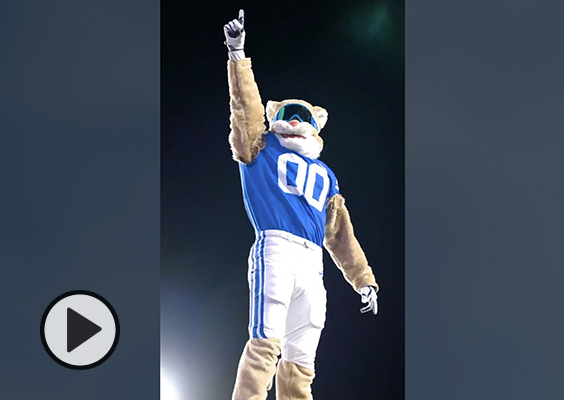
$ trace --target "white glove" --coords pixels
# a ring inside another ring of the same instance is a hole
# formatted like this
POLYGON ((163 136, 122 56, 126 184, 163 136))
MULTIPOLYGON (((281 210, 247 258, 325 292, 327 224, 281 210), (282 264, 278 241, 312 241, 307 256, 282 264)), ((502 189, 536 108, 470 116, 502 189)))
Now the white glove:
POLYGON ((239 12, 239 18, 233 20, 224 26, 224 33, 227 40, 223 43, 228 47, 229 52, 228 55, 231 60, 240 60, 245 58, 244 49, 245 36, 244 23, 244 10, 241 9, 239 12))
POLYGON ((377 298, 377 294, 375 288, 371 286, 365 286, 360 289, 361 299, 362 303, 369 303, 364 307, 360 309, 361 313, 365 313, 371 311, 375 315, 377 314, 378 310, 377 298))

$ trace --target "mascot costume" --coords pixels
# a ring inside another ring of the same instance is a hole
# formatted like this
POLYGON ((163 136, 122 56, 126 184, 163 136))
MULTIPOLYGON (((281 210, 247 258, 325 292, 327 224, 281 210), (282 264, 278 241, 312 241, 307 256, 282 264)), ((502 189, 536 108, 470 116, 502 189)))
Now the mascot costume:
POLYGON ((239 363, 232 400, 265 400, 275 377, 276 399, 281 400, 312 399, 311 386, 314 376, 314 361, 322 330, 325 324, 326 294, 323 282, 323 246, 327 250, 348 281, 361 296, 361 301, 368 304, 360 311, 377 313, 377 285, 374 275, 354 234, 352 224, 334 173, 318 158, 324 145, 320 133, 328 119, 327 110, 302 100, 267 101, 266 112, 269 128, 265 127, 265 112, 251 66, 251 60, 244 55, 244 13, 241 9, 238 18, 225 25, 224 30, 228 52, 228 79, 230 98, 230 131, 229 140, 233 157, 239 164, 245 208, 256 233, 256 239, 250 251, 248 274, 250 297, 249 339, 245 346, 239 363))

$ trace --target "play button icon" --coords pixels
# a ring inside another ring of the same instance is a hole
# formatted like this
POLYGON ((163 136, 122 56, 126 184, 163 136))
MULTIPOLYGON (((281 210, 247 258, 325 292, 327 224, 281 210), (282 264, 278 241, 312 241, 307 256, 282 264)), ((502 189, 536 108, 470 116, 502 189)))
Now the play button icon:
POLYGON ((67 308, 67 353, 72 351, 103 329, 70 308, 67 308))
POLYGON ((119 322, 115 311, 109 302, 96 293, 81 290, 64 293, 51 302, 45 311, 41 323, 41 337, 44 347, 49 355, 58 363, 68 368, 75 369, 89 369, 101 364, 109 358, 117 346, 119 335, 119 322))

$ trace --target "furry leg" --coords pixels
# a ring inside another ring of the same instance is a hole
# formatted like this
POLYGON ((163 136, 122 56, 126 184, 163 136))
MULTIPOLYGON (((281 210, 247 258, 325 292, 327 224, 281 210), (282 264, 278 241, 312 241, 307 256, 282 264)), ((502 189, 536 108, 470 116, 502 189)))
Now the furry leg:
POLYGON ((313 370, 304 367, 288 361, 280 360, 276 375, 276 400, 313 400, 311 389, 311 385, 315 375, 313 370))
POLYGON ((272 380, 276 370, 276 363, 281 347, 281 343, 279 339, 273 338, 271 339, 251 339, 247 342, 239 363, 235 385, 232 397, 232 400, 264 400, 267 396, 267 391, 272 384, 272 380))

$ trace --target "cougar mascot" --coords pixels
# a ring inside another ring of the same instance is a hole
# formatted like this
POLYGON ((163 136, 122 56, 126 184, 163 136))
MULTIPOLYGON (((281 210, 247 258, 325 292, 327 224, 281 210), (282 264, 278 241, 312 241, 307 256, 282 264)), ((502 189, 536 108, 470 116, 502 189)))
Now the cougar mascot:
POLYGON ((248 278, 250 293, 250 310, 249 337, 240 360, 232 400, 265 400, 275 378, 276 396, 278 400, 312 399, 311 385, 314 378, 314 362, 321 333, 325 323, 326 293, 323 282, 322 248, 325 247, 348 281, 361 296, 361 301, 367 304, 360 311, 377 313, 377 283, 365 256, 354 234, 352 224, 334 173, 318 158, 324 145, 320 133, 328 119, 327 110, 302 100, 268 101, 264 109, 251 66, 251 60, 244 55, 244 13, 241 9, 238 17, 224 26, 228 56, 228 79, 230 98, 230 132, 229 141, 234 159, 239 165, 245 209, 257 235, 248 259, 248 278), (265 127, 265 110, 269 128, 265 127))

